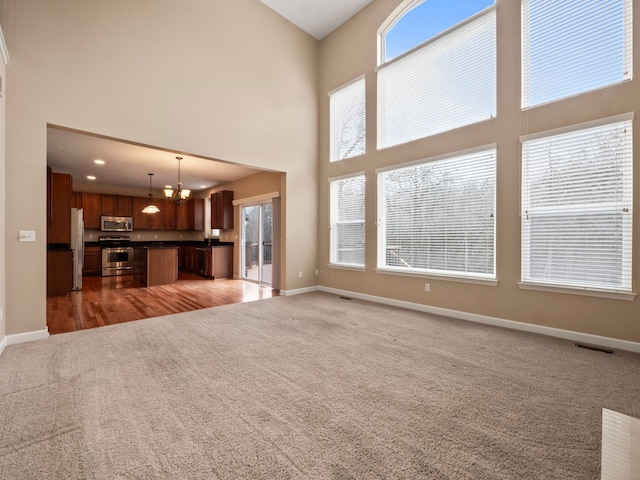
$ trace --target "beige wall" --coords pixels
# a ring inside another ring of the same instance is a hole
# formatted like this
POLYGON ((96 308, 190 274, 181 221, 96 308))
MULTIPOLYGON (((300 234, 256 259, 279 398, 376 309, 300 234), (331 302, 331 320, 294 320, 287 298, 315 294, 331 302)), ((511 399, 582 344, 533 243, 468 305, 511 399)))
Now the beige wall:
MULTIPOLYGON (((280 194, 282 210, 286 212, 286 176, 284 173, 272 172, 264 172, 241 179, 237 181, 222 185, 208 191, 209 195, 214 192, 222 190, 230 190, 234 192, 234 201, 243 200, 269 194, 276 192, 280 194)), ((240 206, 234 206, 234 230, 220 231, 220 240, 226 242, 234 242, 234 278, 240 278, 240 241, 241 233, 240 206)), ((280 271, 286 271, 286 242, 281 248, 280 271)), ((279 235, 282 239, 287 234, 283 224, 279 235)), ((313 264, 315 270, 315 260, 313 264)))
MULTIPOLYGON (((6 59, 0 57, 0 95, 1 93, 0 102, 0 265, 5 265, 5 207, 6 203, 5 192, 5 132, 6 124, 5 120, 6 77, 6 67, 5 63, 6 59)), ((6 280, 5 269, 0 267, 0 346, 5 336, 5 298, 6 280)), ((0 48, 4 48, 4 38, 0 30, 0 48)))
POLYGON ((0 0, 0 19, 11 55, 6 78, 13 87, 7 101, 6 196, 21 201, 7 210, 5 222, 6 261, 4 273, 12 281, 7 283, 6 328, 7 335, 45 329, 45 303, 46 222, 45 214, 46 156, 46 127, 48 123, 182 152, 286 172, 287 192, 296 202, 287 202, 285 215, 291 224, 293 218, 302 228, 286 230, 287 270, 283 272, 283 288, 294 289, 311 285, 315 279, 299 279, 292 272, 315 267, 317 216, 317 42, 256 0, 113 0, 103 1, 67 0, 0 0), (19 229, 35 229, 37 242, 26 247, 15 240, 19 229))
MULTIPOLYGON (((321 42, 319 72, 320 124, 319 175, 319 247, 320 285, 453 310, 633 341, 640 342, 640 298, 631 301, 535 291, 520 290, 516 284, 520 279, 519 163, 520 159, 519 136, 632 111, 640 111, 640 84, 638 80, 521 112, 520 103, 520 1, 497 0, 498 60, 498 118, 376 152, 376 36, 379 27, 402 1, 398 0, 376 0, 365 9, 321 42), (497 213, 497 270, 498 286, 477 285, 452 281, 376 274, 375 169, 462 150, 495 142, 498 146, 497 213), (366 234, 366 272, 360 272, 329 268, 328 204, 328 178, 365 170, 367 179, 366 234), (366 74, 367 92, 367 152, 364 156, 329 164, 328 105, 327 92, 362 74, 366 74), (424 293, 424 282, 430 282, 432 292, 424 293)), ((634 251, 633 291, 637 292, 640 273, 639 215, 636 207, 634 215, 634 251)), ((640 196, 640 162, 636 161, 634 168, 634 200, 637 207, 640 196)), ((635 79, 640 72, 640 36, 636 31, 634 49, 635 79)), ((640 153, 640 135, 635 134, 634 151, 640 153)), ((635 26, 640 25, 639 12, 635 11, 635 26)))

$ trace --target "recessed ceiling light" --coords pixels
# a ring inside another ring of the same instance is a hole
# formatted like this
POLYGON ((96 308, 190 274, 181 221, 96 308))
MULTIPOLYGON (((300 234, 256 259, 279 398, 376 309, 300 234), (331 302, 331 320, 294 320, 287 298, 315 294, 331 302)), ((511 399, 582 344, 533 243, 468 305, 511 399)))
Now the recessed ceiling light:
POLYGON ((207 186, 205 185, 200 185, 200 188, 207 188, 207 186))
POLYGON ((92 175, 87 175, 86 179, 87 178, 89 180, 96 180, 96 177, 92 175))
POLYGON ((100 159, 96 159, 95 161, 94 159, 94 163, 100 165, 104 165, 105 163, 105 161, 100 159))

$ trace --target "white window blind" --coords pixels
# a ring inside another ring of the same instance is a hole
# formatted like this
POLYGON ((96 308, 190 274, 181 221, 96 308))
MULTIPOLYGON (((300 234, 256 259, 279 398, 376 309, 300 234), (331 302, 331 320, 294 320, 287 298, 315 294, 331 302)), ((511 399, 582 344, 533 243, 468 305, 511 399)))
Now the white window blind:
POLYGON ((365 266, 365 175, 349 177, 330 181, 330 264, 354 266, 365 266))
POLYGON ((522 0, 522 108, 549 102, 631 79, 632 73, 632 0, 574 0, 568 1, 522 0))
POLYGON ((632 211, 632 140, 631 119, 570 132, 523 141, 522 204, 522 281, 562 287, 572 287, 598 290, 631 291, 632 211))
POLYGON ((486 279, 495 279, 495 201, 496 149, 483 150, 440 160, 384 171, 378 173, 378 269, 486 279))
POLYGON ((366 146, 366 132, 365 85, 365 78, 363 77, 329 94, 330 100, 330 161, 336 161, 364 154, 366 146))
POLYGON ((477 16, 446 33, 429 41, 421 47, 380 67, 377 73, 378 81, 377 103, 378 107, 378 148, 386 148, 494 117, 496 113, 496 32, 495 7, 491 7, 477 16))

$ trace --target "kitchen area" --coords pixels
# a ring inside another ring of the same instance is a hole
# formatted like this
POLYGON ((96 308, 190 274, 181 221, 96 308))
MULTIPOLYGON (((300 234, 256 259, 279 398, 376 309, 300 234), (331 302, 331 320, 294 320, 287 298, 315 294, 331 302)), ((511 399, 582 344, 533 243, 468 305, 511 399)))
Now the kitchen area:
POLYGON ((92 277, 116 277, 135 288, 169 284, 177 281, 179 271, 212 280, 233 277, 233 235, 230 241, 221 241, 220 236, 233 231, 233 192, 226 190, 212 193, 206 198, 189 198, 178 202, 163 198, 141 197, 103 193, 74 191, 72 175, 54 171, 49 167, 47 174, 47 297, 63 296, 82 289, 83 280, 92 277), (160 211, 151 214, 141 212, 150 203, 157 205, 160 211))

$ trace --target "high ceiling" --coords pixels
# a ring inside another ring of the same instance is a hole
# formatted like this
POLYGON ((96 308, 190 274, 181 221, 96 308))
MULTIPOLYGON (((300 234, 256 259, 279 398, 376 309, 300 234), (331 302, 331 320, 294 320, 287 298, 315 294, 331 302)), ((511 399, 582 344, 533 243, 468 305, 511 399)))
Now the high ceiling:
MULTIPOLYGON (((208 189, 220 184, 229 182, 260 172, 254 169, 213 159, 198 157, 118 140, 57 127, 48 127, 47 132, 47 163, 54 171, 72 174, 74 187, 79 191, 98 191, 106 193, 146 196, 149 186, 149 173, 153 173, 154 195, 166 185, 176 186, 179 167, 175 156, 181 156, 181 179, 185 187, 195 192, 208 189), (97 159, 105 161, 104 166, 93 163, 97 159), (88 174, 95 176, 96 180, 87 179, 88 174)), ((317 39, 321 39, 371 2, 373 0, 259 0, 263 3, 317 39)))
POLYGON ((265 4, 309 34, 320 40, 371 2, 373 0, 259 0, 265 4))

